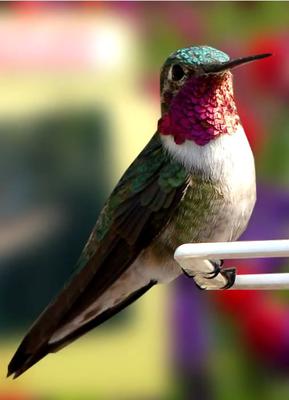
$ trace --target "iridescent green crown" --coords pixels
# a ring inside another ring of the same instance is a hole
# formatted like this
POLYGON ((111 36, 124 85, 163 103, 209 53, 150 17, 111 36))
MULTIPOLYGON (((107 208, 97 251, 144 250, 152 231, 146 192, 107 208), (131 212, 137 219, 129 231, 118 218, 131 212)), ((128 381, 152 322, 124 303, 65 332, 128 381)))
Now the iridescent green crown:
POLYGON ((225 53, 221 51, 211 47, 207 46, 194 46, 180 49, 170 55, 169 59, 178 59, 184 63, 196 65, 201 65, 213 63, 220 63, 225 62, 230 60, 229 56, 225 53))

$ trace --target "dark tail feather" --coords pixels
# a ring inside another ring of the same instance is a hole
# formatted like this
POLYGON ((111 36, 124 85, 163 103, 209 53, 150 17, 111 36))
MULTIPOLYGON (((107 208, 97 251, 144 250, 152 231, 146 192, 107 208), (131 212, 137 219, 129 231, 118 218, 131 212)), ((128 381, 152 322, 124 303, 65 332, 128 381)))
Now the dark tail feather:
POLYGON ((49 343, 44 344, 35 354, 27 353, 26 350, 26 340, 29 339, 29 334, 23 340, 9 364, 8 369, 7 377, 13 375, 13 379, 18 377, 43 358, 49 353, 57 352, 59 350, 77 339, 92 329, 96 327, 112 317, 131 304, 144 294, 158 282, 152 280, 145 286, 131 293, 125 300, 113 307, 103 312, 93 319, 69 334, 57 342, 49 344, 49 343))
POLYGON ((7 377, 11 376, 13 373, 13 379, 17 378, 19 376, 25 372, 28 369, 47 355, 50 351, 47 345, 45 346, 39 351, 34 355, 25 353, 25 347, 21 344, 9 364, 8 369, 7 377))

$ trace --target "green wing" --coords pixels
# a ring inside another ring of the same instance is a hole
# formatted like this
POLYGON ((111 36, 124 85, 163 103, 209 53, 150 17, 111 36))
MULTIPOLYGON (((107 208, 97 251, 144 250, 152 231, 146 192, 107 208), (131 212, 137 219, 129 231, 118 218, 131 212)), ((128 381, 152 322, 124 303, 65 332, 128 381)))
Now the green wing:
MULTIPOLYGON (((187 183, 187 174, 181 165, 170 158, 164 150, 160 141, 159 135, 155 134, 148 144, 127 170, 110 196, 82 253, 75 273, 72 278, 52 303, 46 308, 25 337, 9 365, 9 374, 16 373, 17 376, 49 352, 56 350, 57 346, 52 347, 48 343, 53 333, 73 319, 82 312, 109 288, 131 264, 136 259, 140 252, 148 246, 167 224, 182 196, 187 183)), ((79 336, 79 332, 75 328, 75 333, 70 331, 68 343, 62 343, 62 347, 79 336)), ((97 320, 89 324, 90 328, 98 324, 97 320)), ((88 331, 81 326, 82 334, 88 331)))

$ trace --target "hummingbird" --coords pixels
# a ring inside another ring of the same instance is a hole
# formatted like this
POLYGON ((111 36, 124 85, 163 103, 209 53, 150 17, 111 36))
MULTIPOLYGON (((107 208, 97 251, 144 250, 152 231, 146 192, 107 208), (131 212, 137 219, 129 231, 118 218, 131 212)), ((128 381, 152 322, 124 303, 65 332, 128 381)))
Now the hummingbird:
MULTIPOLYGON (((190 276, 189 271, 183 271, 173 258, 175 249, 183 243, 236 241, 246 227, 256 202, 256 191, 254 158, 239 117, 234 99, 232 81, 232 69, 243 64, 270 56, 269 53, 231 59, 226 53, 208 46, 192 46, 177 50, 169 56, 162 67, 160 76, 161 114, 156 133, 123 175, 109 197, 81 254, 74 273, 66 285, 42 313, 27 333, 8 366, 8 376, 17 377, 48 354, 59 350, 115 315, 135 301, 156 284, 170 282, 184 273, 190 276)), ((222 261, 214 263, 214 276, 221 272, 227 279, 229 287, 234 283, 235 270, 222 268, 222 261)))

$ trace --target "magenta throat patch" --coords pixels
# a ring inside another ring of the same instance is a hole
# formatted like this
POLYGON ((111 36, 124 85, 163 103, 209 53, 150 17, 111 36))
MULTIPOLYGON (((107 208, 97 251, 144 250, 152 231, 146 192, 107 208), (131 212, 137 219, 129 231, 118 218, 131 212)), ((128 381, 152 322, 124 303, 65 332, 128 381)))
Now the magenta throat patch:
POLYGON ((158 124, 158 132, 164 135, 172 135, 176 144, 181 144, 186 140, 191 140, 200 145, 205 145, 210 141, 223 134, 232 134, 236 131, 240 121, 238 116, 233 94, 231 73, 228 72, 223 75, 210 75, 190 78, 170 102, 168 112, 163 115, 158 124))

